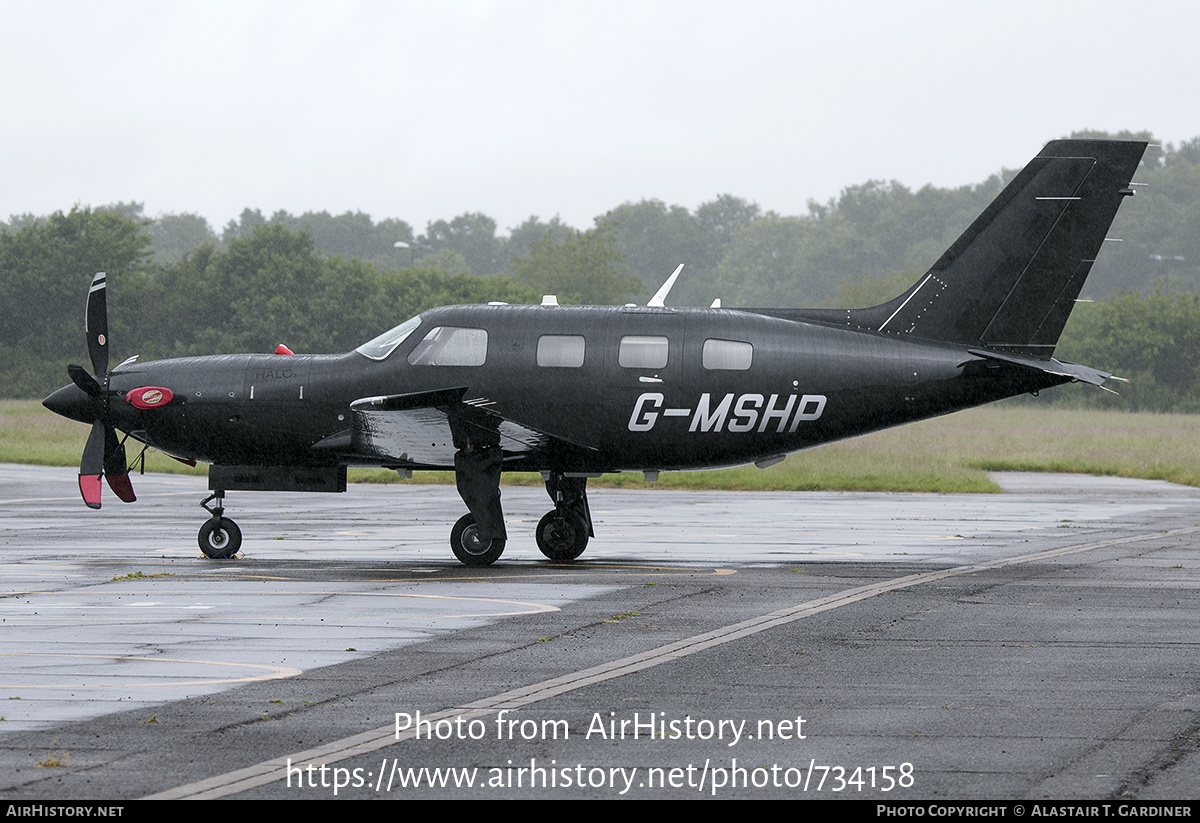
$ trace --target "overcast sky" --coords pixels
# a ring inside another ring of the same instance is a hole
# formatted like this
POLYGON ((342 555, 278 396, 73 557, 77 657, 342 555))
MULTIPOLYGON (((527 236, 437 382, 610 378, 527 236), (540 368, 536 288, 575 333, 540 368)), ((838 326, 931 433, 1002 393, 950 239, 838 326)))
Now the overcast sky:
POLYGON ((653 198, 691 208, 728 192, 784 214, 805 214, 807 201, 835 198, 843 187, 874 179, 895 179, 909 186, 974 184, 1003 167, 1021 167, 1047 141, 1080 129, 1151 130, 1161 141, 1177 143, 1200 136, 1200 3, 1192 1, 981 2, 674 2, 524 2, 425 0, 417 2, 47 2, 0 0, 0 218, 124 200, 144 201, 146 213, 199 212, 217 231, 244 208, 368 212, 373 218, 398 217, 422 231, 428 221, 479 210, 495 218, 504 232, 531 215, 560 218, 579 229, 621 202, 653 198))

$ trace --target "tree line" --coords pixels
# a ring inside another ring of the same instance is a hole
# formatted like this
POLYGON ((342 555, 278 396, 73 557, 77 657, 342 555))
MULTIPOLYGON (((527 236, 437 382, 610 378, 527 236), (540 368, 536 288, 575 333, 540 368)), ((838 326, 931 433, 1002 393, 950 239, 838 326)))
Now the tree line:
MULTIPOLYGON (((494 220, 476 212, 432 222, 419 234, 401 219, 372 220, 368 215, 245 211, 217 234, 196 214, 145 216, 139 203, 122 203, 43 216, 22 215, 0 227, 0 344, 5 376, 0 397, 36 397, 63 383, 64 363, 84 360, 81 316, 86 283, 94 271, 109 271, 111 326, 115 355, 140 353, 144 358, 243 351, 271 351, 279 341, 304 352, 345 351, 411 315, 436 305, 481 301, 536 302, 543 293, 557 293, 562 302, 615 303, 645 300, 681 261, 689 265, 669 301, 676 305, 707 305, 718 296, 726 306, 869 305, 890 298, 913 283, 1016 172, 1005 170, 976 185, 947 190, 926 186, 914 192, 894 182, 873 181, 848 188, 826 204, 810 203, 806 216, 781 216, 733 195, 723 195, 692 210, 654 200, 623 204, 598 217, 588 231, 533 217, 501 236, 494 220)), ((1079 306, 1065 332, 1059 355, 1131 377, 1121 408, 1200 411, 1195 333, 1200 324, 1200 137, 1180 146, 1150 147, 1136 180, 1148 184, 1121 210, 1110 234, 1124 241, 1107 245, 1084 290, 1100 302, 1079 306)))
MULTIPOLYGON (((1017 172, 1003 169, 980 183, 956 188, 925 186, 915 191, 894 181, 875 180, 848 187, 828 203, 809 202, 806 215, 780 215, 729 193, 691 209, 654 199, 623 203, 598 216, 588 231, 533 216, 503 233, 494 219, 477 211, 429 222, 422 233, 396 217, 377 220, 361 212, 292 214, 282 209, 269 215, 249 207, 218 232, 195 214, 144 215, 141 203, 119 203, 104 207, 145 223, 156 263, 173 266, 196 249, 248 237, 259 227, 273 225, 308 233, 320 254, 368 261, 383 269, 417 266, 480 276, 512 276, 515 265, 541 243, 560 244, 592 230, 610 237, 630 274, 641 280, 643 294, 652 294, 679 262, 688 266, 672 297, 680 305, 706 305, 718 296, 728 305, 818 305, 834 299, 842 283, 910 267, 921 269, 929 266, 1017 172)), ((1151 141, 1136 179, 1138 196, 1121 209, 1110 233, 1116 242, 1107 245, 1088 281, 1088 296, 1104 298, 1120 291, 1150 291, 1164 279, 1174 288, 1200 290, 1200 137, 1175 145, 1157 145, 1149 133, 1076 132, 1072 137, 1117 137, 1151 141)), ((26 214, 0 225, 0 231, 12 231, 43 218, 26 214)))
MULTIPOLYGON (((651 295, 677 264, 687 263, 687 272, 672 297, 680 305, 706 305, 718 296, 728 305, 817 305, 834 299, 842 283, 910 267, 922 269, 929 266, 1017 172, 1003 169, 978 184, 952 188, 926 186, 914 191, 894 181, 875 180, 848 187, 828 203, 809 202, 806 215, 781 215, 728 193, 692 209, 655 200, 623 203, 596 217, 592 229, 610 236, 630 273, 641 280, 643 293, 651 295)), ((268 216, 249 207, 217 233, 197 214, 170 214, 148 219, 137 202, 105 207, 146 223, 156 262, 173 266, 195 249, 247 237, 259 226, 276 225, 308 233, 321 254, 369 261, 384 269, 417 265, 479 276, 513 275, 515 265, 543 241, 559 244, 584 232, 553 218, 547 221, 533 216, 502 234, 496 221, 484 214, 468 212, 447 220, 430 221, 422 233, 398 218, 375 220, 362 212, 292 214, 281 209, 268 216)), ((1121 209, 1110 235, 1121 242, 1109 243, 1088 280, 1088 296, 1105 298, 1119 291, 1150 291, 1163 279, 1176 288, 1200 290, 1200 137, 1176 146, 1155 144, 1151 134, 1078 132, 1071 137, 1122 137, 1151 141, 1136 178, 1138 196, 1121 209)), ((12 230, 39 217, 25 215, 0 226, 12 230)))
POLYGON ((38 397, 64 383, 66 362, 86 362, 82 312, 91 271, 108 272, 110 336, 115 358, 139 354, 142 359, 241 352, 270 352, 281 342, 298 353, 345 352, 418 312, 440 305, 497 301, 520 303, 538 302, 546 291, 556 291, 563 302, 619 303, 628 300, 641 286, 628 272, 611 237, 599 231, 567 233, 560 242, 541 241, 504 276, 477 276, 418 259, 416 265, 390 269, 358 258, 320 254, 311 235, 273 222, 260 225, 222 244, 206 243, 171 265, 155 260, 148 227, 118 210, 77 207, 0 233, 0 321, 0 361, 5 365, 0 397, 38 397))

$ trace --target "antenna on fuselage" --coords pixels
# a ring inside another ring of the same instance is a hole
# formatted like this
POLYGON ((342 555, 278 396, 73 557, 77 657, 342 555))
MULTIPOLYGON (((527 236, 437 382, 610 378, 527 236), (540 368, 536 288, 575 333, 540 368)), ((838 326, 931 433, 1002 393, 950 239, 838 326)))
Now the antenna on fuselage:
POLYGON ((681 263, 647 303, 647 307, 664 307, 666 298, 679 276, 685 265, 681 263))

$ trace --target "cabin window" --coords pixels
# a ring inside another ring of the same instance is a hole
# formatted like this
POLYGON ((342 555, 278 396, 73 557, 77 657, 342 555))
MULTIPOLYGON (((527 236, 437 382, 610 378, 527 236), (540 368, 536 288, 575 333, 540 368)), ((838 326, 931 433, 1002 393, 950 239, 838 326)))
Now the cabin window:
POLYGON ((457 327, 436 327, 430 331, 408 356, 408 362, 414 365, 449 366, 479 366, 485 363, 487 350, 487 331, 482 329, 457 327))
POLYGON ((538 338, 537 355, 537 365, 543 367, 563 367, 574 368, 583 366, 585 348, 585 342, 584 337, 575 335, 543 335, 538 338))
POLYGON ((382 360, 388 357, 411 333, 417 329, 421 321, 419 316, 412 318, 371 340, 357 348, 357 352, 371 359, 382 360))
POLYGON ((619 352, 619 365, 628 368, 662 368, 666 366, 668 359, 668 338, 661 336, 642 336, 631 335, 622 337, 619 352))
POLYGON ((702 364, 705 369, 714 370, 747 370, 751 366, 753 354, 753 347, 751 343, 719 339, 705 339, 702 351, 702 364))

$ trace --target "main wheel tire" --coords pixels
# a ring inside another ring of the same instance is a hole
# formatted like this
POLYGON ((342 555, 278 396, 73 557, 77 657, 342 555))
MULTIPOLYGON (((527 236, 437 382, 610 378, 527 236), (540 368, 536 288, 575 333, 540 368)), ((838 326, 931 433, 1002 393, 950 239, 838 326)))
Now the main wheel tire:
POLYGON ((226 518, 218 518, 214 517, 204 523, 199 530, 198 537, 199 547, 206 557, 213 559, 228 559, 234 557, 240 547, 242 536, 239 528, 234 521, 226 518))
POLYGON ((487 540, 480 539, 474 516, 468 513, 458 520, 451 531, 450 541, 452 550, 456 558, 466 566, 489 566, 499 559, 505 548, 506 540, 502 538, 487 540))
POLYGON ((567 562, 575 560, 584 552, 589 539, 587 526, 582 517, 577 513, 567 510, 560 515, 555 511, 551 511, 542 517, 536 529, 536 540, 539 550, 549 559, 556 562, 567 562))

